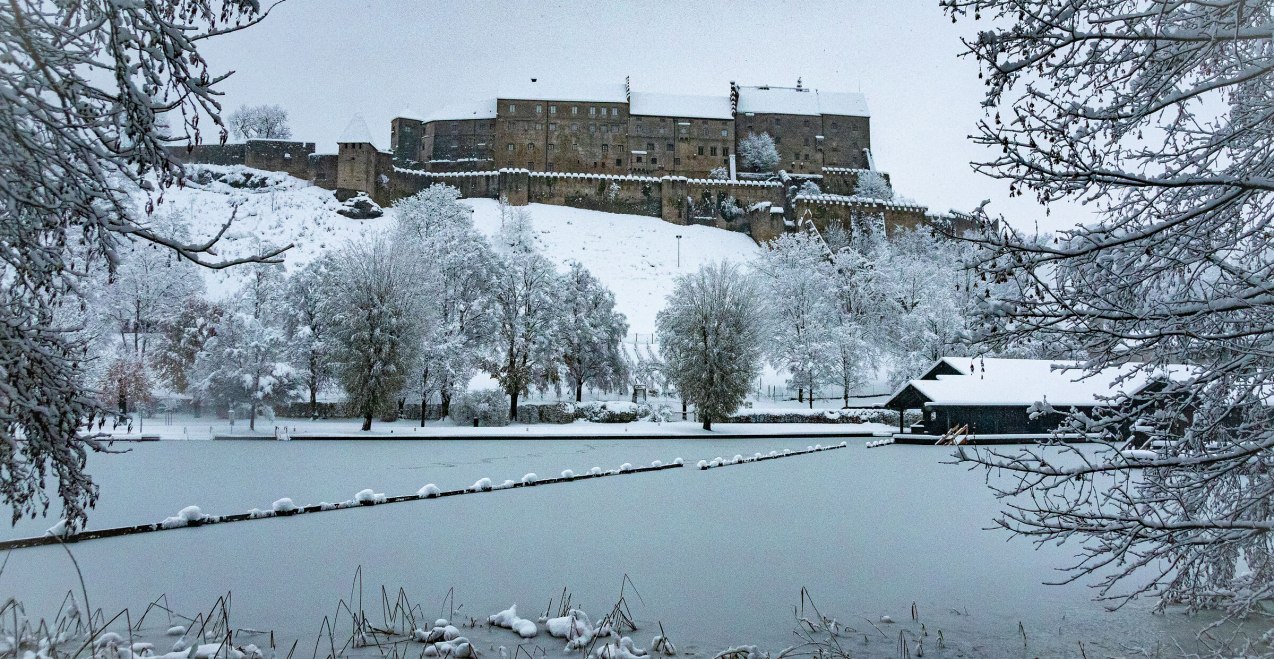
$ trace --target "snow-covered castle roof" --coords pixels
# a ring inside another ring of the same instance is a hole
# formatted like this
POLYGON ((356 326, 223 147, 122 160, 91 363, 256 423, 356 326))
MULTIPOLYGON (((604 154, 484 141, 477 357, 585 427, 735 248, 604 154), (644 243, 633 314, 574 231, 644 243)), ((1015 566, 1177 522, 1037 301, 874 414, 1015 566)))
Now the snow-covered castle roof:
POLYGON ((870 115, 865 96, 861 93, 843 92, 823 92, 813 89, 761 86, 748 87, 742 86, 738 88, 739 94, 737 112, 744 113, 809 115, 824 114, 869 117, 870 115))
POLYGON ((361 114, 355 114, 351 119, 337 141, 339 143, 360 143, 375 144, 372 138, 371 133, 365 120, 361 114))
POLYGON ((660 116, 686 118, 719 119, 728 120, 733 118, 729 98, 725 96, 699 95, 683 95, 641 92, 632 92, 630 103, 630 115, 660 116))

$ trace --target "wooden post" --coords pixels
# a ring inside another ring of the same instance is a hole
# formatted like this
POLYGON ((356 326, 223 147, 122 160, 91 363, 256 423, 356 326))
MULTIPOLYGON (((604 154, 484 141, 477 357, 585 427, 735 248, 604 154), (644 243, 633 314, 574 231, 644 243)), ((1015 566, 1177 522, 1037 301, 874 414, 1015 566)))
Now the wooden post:
POLYGON ((899 433, 901 434, 905 433, 904 420, 905 409, 900 407, 899 410, 899 433))

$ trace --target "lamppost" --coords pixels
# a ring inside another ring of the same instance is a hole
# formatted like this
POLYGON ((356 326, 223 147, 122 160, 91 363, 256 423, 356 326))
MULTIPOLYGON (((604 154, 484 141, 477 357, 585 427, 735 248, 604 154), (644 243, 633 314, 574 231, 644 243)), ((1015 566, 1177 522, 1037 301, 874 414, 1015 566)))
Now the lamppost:
POLYGON ((682 237, 681 233, 676 235, 677 243, 677 268, 680 269, 680 241, 682 237))

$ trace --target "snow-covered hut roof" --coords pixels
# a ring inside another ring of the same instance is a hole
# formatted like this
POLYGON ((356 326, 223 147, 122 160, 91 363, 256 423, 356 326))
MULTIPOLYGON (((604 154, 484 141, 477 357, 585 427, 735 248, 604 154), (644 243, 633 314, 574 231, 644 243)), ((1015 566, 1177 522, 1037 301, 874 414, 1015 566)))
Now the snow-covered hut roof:
POLYGON ((537 80, 533 82, 529 80, 505 85, 499 90, 498 99, 521 100, 541 100, 552 101, 624 103, 628 101, 626 85, 622 84, 605 84, 537 80))
POLYGON ((472 119, 493 119, 497 117, 497 101, 494 97, 484 99, 461 101, 449 104, 429 115, 425 120, 426 122, 463 120, 472 119))
POLYGON ((365 143, 375 145, 369 129, 365 120, 361 114, 355 114, 345 128, 337 142, 340 143, 365 143))
POLYGON ((733 119, 729 97, 724 96, 700 95, 683 95, 642 92, 632 92, 630 104, 630 114, 635 115, 714 119, 733 119))
POLYGON ((1129 363, 1103 369, 1089 376, 1076 361, 991 358, 945 357, 933 366, 924 378, 910 381, 901 387, 885 406, 896 408, 893 402, 910 390, 924 399, 926 404, 985 406, 1027 406, 1044 401, 1054 406, 1101 406, 1109 403, 1107 399, 1123 394, 1133 395, 1150 383, 1165 376, 1173 379, 1188 376, 1191 367, 1175 365, 1165 369, 1156 369, 1141 363, 1129 363))
POLYGON ((841 92, 823 92, 813 89, 762 86, 756 87, 739 86, 738 112, 744 113, 810 115, 828 114, 866 117, 870 116, 865 96, 861 93, 841 92))

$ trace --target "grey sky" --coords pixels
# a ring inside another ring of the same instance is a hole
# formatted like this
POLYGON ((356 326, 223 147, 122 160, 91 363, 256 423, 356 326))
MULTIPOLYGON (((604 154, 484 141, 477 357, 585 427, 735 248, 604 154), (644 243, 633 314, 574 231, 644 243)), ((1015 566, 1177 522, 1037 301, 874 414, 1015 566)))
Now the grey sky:
POLYGON ((336 138, 354 113, 362 113, 382 147, 388 144, 389 120, 408 105, 425 114, 457 99, 492 96, 503 81, 533 77, 618 82, 631 75, 634 88, 662 92, 727 94, 728 83, 793 85, 800 76, 806 85, 832 91, 864 91, 871 107, 873 151, 878 167, 891 173, 897 190, 937 210, 973 208, 984 198, 1019 227, 1071 225, 1076 218, 1061 206, 1048 219, 1034 201, 1008 198, 1007 184, 973 174, 968 163, 983 153, 966 139, 981 115, 981 86, 973 61, 958 58, 960 34, 973 28, 970 24, 952 25, 939 9, 937 0, 675 2, 594 0, 586 2, 428 2, 345 0, 288 0, 262 24, 207 45, 204 51, 215 69, 237 71, 222 87, 227 110, 242 104, 279 103, 289 110, 295 137, 317 142, 320 151, 334 151, 336 138))

